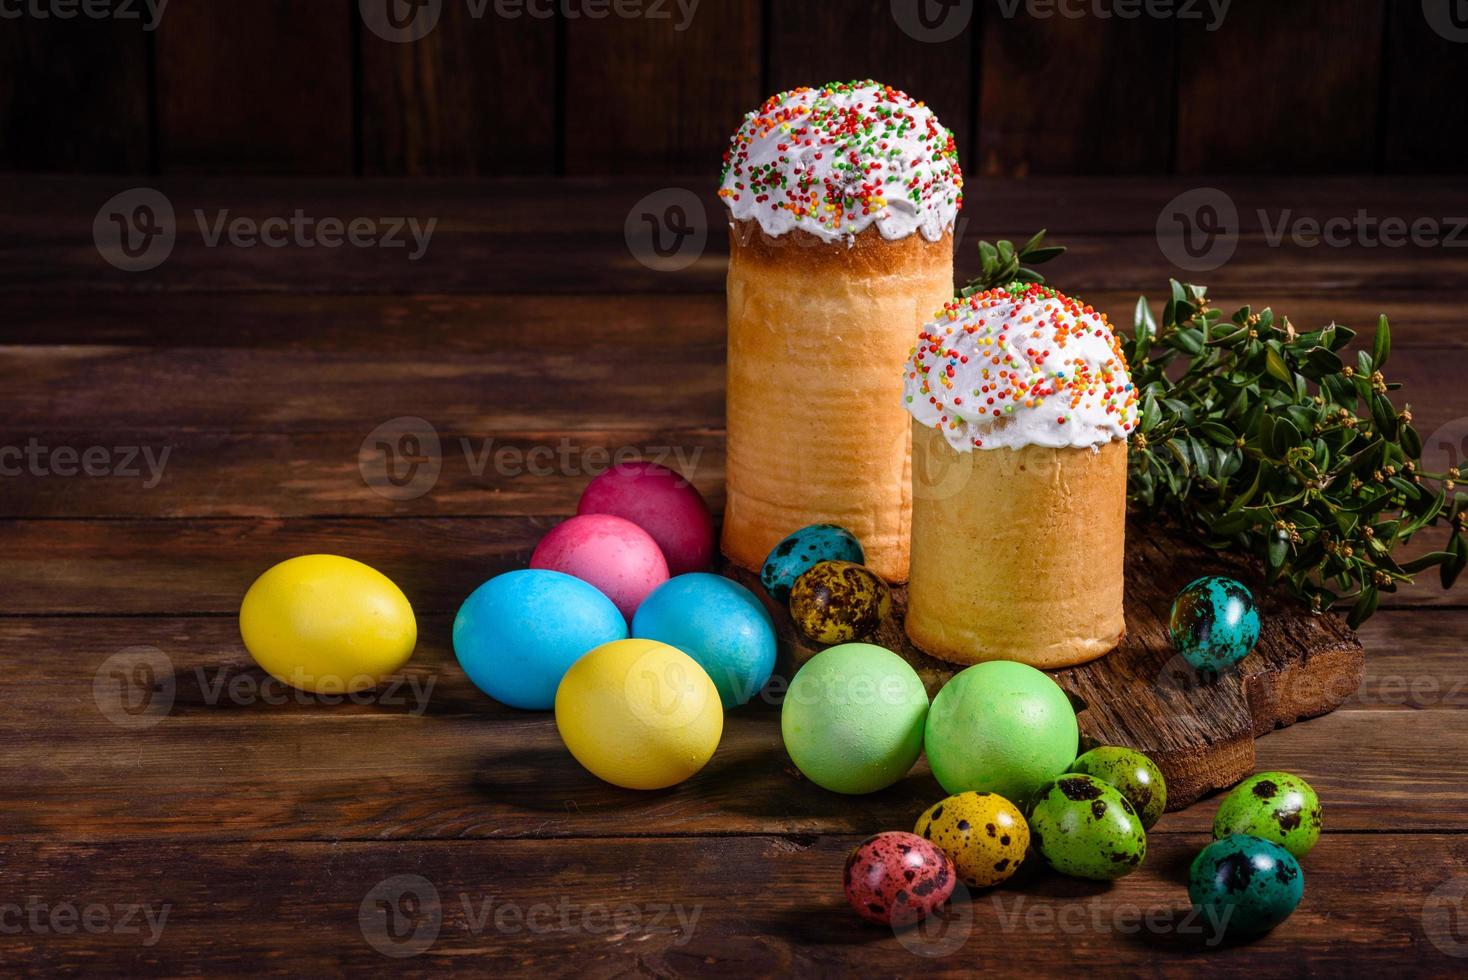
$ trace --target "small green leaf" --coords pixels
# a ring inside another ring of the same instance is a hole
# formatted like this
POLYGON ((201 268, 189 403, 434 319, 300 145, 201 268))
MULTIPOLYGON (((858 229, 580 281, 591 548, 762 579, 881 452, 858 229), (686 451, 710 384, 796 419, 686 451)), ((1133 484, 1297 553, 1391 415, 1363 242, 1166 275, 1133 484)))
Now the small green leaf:
POLYGON ((1280 417, 1275 420, 1272 438, 1273 454, 1282 456, 1290 450, 1299 446, 1302 438, 1298 429, 1288 417, 1280 417))
POLYGON ((1420 434, 1409 424, 1403 423, 1399 429, 1398 437, 1407 458, 1417 460, 1421 458, 1423 447, 1420 434))
POLYGON ((1199 430, 1203 435, 1216 445, 1224 447, 1230 447, 1234 445, 1236 437, 1233 431, 1226 426, 1218 422, 1209 420, 1200 423, 1199 430))
POLYGON ((1147 300, 1145 296, 1139 296, 1134 313, 1134 334, 1139 344, 1144 337, 1150 337, 1156 334, 1156 323, 1153 317, 1147 300))
POLYGON ((1023 252, 1021 257, 1024 261, 1034 264, 1042 264, 1063 255, 1067 250, 1064 246, 1053 246, 1023 252))
POLYGON ((1341 359, 1334 352, 1323 346, 1317 346, 1308 351, 1305 358, 1305 367, 1308 368, 1307 376, 1317 381, 1327 375, 1338 373, 1343 366, 1341 359))
POLYGON ((1372 360, 1376 370, 1383 370, 1387 362, 1391 347, 1389 320, 1385 315, 1380 315, 1374 340, 1372 354, 1372 360))
POLYGON ((1289 538, 1281 533, 1275 533, 1270 536, 1266 554, 1266 566, 1272 580, 1277 577, 1288 556, 1289 544, 1289 538))
POLYGON ((1288 383, 1293 382, 1293 377, 1283 357, 1277 349, 1277 346, 1272 343, 1266 346, 1266 355, 1265 370, 1271 376, 1281 381, 1288 383))
POLYGON ((1334 335, 1331 342, 1327 345, 1334 351, 1338 352, 1350 343, 1356 335, 1354 331, 1343 325, 1333 323, 1334 331, 1334 335))
POLYGON ((1149 395, 1144 401, 1139 428, 1141 432, 1147 433, 1153 430, 1161 419, 1161 410, 1155 398, 1149 395))
POLYGON ((1190 354, 1195 355, 1202 353, 1205 341, 1202 331, 1195 328, 1184 328, 1178 330, 1173 339, 1175 344, 1181 349, 1190 354))
POLYGON ((1372 420, 1379 433, 1387 439, 1392 440, 1396 439, 1399 423, 1399 419, 1392 403, 1385 395, 1375 394, 1371 400, 1371 408, 1372 420))
POLYGON ((1403 571, 1409 574, 1415 574, 1452 559, 1452 553, 1444 551, 1434 551, 1403 563, 1401 567, 1403 571))

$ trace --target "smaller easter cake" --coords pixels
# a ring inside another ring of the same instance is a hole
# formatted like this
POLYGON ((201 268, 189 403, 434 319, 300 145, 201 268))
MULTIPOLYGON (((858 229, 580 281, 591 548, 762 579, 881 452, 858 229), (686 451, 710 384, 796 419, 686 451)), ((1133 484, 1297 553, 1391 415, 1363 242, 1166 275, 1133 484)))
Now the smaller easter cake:
POLYGON ((1041 285, 1017 283, 952 300, 919 332, 905 374, 905 404, 913 419, 913 520, 907 634, 920 649, 954 663, 1012 660, 1047 669, 1081 664, 1113 650, 1123 632, 1123 557, 1128 436, 1137 424, 1137 399, 1123 354, 1105 316, 1082 302, 1041 285))

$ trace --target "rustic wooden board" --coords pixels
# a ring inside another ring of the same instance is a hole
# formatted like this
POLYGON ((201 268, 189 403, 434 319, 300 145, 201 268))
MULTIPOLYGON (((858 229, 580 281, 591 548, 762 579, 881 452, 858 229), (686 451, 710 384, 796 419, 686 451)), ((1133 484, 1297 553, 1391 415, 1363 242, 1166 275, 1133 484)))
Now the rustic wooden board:
POLYGON ((984 129, 985 168, 1083 173, 1166 170, 1180 141, 1206 173, 1236 167, 1294 173, 1306 164, 1371 171, 1381 157, 1392 172, 1462 171, 1464 116, 1459 100, 1434 97, 1462 83, 1461 51, 1433 28, 1413 0, 1227 6, 1220 30, 1210 32, 1212 4, 1173 3, 1155 17, 1097 6, 916 0, 730 0, 700 6, 685 32, 655 14, 681 9, 670 0, 615 4, 372 0, 255 0, 174 6, 154 34, 129 17, 145 7, 140 1, 93 5, 119 14, 103 20, 30 0, 14 9, 0 40, 25 35, 16 56, 2 59, 0 101, 0 156, 30 169, 111 169, 139 174, 214 166, 288 170, 420 174, 552 172, 557 149, 582 140, 602 171, 619 163, 596 147, 614 144, 613 123, 630 121, 643 142, 626 152, 641 167, 697 169, 716 159, 732 122, 780 85, 880 73, 938 106, 960 139, 965 166, 981 171, 970 146, 984 129), (436 15, 436 28, 413 44, 379 40, 358 11, 375 7, 436 15), (920 40, 910 18, 944 14, 963 31, 940 44, 920 40), (337 137, 356 133, 362 157, 355 162, 337 137), (304 142, 313 130, 332 133, 329 149, 304 142), (155 161, 148 143, 161 127, 170 130, 155 161), (1171 111, 1180 91, 1196 106, 1181 116, 1171 111), (163 100, 149 98, 151 77, 157 77, 163 100))
POLYGON ((856 920, 840 895, 841 867, 857 836, 628 837, 583 843, 570 861, 566 841, 203 843, 8 844, 0 848, 0 889, 48 905, 145 906, 164 927, 156 936, 140 913, 133 927, 59 935, 12 929, 0 937, 0 955, 8 965, 28 964, 37 975, 379 975, 436 977, 454 973, 494 976, 573 974, 586 977, 975 976, 975 965, 1006 975, 1041 977, 1102 972, 1155 977, 1233 976, 1352 976, 1389 970, 1396 976, 1460 976, 1464 946, 1452 913, 1455 874, 1468 860, 1468 837, 1446 835, 1326 836, 1305 863, 1305 900, 1289 921, 1255 942, 1212 942, 1187 911, 1186 868, 1206 834, 1155 840, 1141 871, 1107 888, 1047 873, 1031 864, 1001 890, 973 894, 942 933, 900 934, 856 920), (402 905, 392 938, 363 931, 376 899, 395 900, 408 874, 429 901, 402 905))
MULTIPOLYGON (((458 179, 365 179, 354 181, 317 177, 263 180, 171 175, 148 182, 176 198, 176 204, 215 209, 229 206, 232 216, 265 217, 310 204, 313 215, 440 215, 461 233, 502 234, 529 246, 549 234, 620 233, 630 205, 650 192, 676 184, 700 191, 714 205, 718 173, 703 168, 678 176, 458 179)), ((1031 234, 1043 224, 1054 236, 1151 234, 1162 205, 1205 182, 1197 176, 989 179, 976 175, 966 183, 964 219, 985 234, 1031 234)), ((1378 217, 1441 218, 1462 214, 1468 202, 1468 184, 1458 178, 1426 176, 1409 181, 1386 181, 1368 177, 1209 177, 1206 182, 1231 194, 1240 206, 1240 231, 1255 234, 1277 223, 1279 211, 1319 219, 1354 215, 1359 207, 1378 217)), ((8 233, 2 244, 89 246, 91 225, 101 200, 138 182, 125 177, 14 175, 0 198, 0 213, 8 233)), ((1315 262, 1312 273, 1297 277, 1273 276, 1261 282, 1282 288, 1319 290, 1330 286, 1327 248, 1301 249, 1315 262)), ((287 277, 302 251, 283 248, 260 251, 258 271, 287 277)), ((576 291, 564 265, 553 265, 515 291, 524 292, 545 281, 563 286, 541 292, 576 291)), ((131 276, 140 292, 156 287, 153 275, 131 276)), ((329 281, 303 292, 342 291, 345 282, 329 281)), ((11 280, 8 266, 6 284, 36 289, 43 284, 11 280)), ((381 283, 377 292, 402 292, 399 282, 381 283)), ((1364 249, 1379 261, 1387 249, 1364 249)), ((1335 289, 1340 297, 1371 298, 1335 289)), ((282 277, 272 283, 279 289, 291 280, 282 277)), ((617 256, 605 253, 601 260, 611 265, 617 256)), ((477 291, 493 292, 491 279, 477 291)))
POLYGON ((1302 4, 1235 5, 1216 30, 1210 30, 1210 18, 1180 20, 1176 171, 1197 174, 1277 172, 1351 173, 1375 170, 1382 68, 1383 11, 1386 6, 1421 8, 1420 4, 1387 3, 1383 0, 1336 0, 1326 17, 1302 4), (1303 62, 1314 68, 1308 73, 1295 70, 1303 62))
MULTIPOLYGON (((943 794, 923 761, 889 790, 858 799, 828 792, 803 779, 783 752, 774 693, 727 715, 722 743, 706 770, 680 786, 649 794, 622 790, 589 776, 565 753, 550 713, 509 710, 476 690, 455 663, 450 641, 451 613, 420 616, 420 646, 408 667, 362 703, 338 703, 270 688, 241 645, 232 609, 208 616, 0 617, 0 642, 13 676, 0 732, 8 748, 0 759, 0 840, 385 840, 508 837, 598 838, 648 834, 869 833, 905 826, 943 794), (143 645, 167 658, 167 672, 117 674, 118 654, 143 645), (123 695, 147 725, 120 727, 100 706, 122 704, 123 695)), ((1370 658, 1363 688, 1335 713, 1259 741, 1258 767, 1296 772, 1308 779, 1326 802, 1328 833, 1468 831, 1461 787, 1468 784, 1468 755, 1452 748, 1468 741, 1468 700, 1455 633, 1461 612, 1382 612, 1367 625, 1366 638, 1387 656, 1370 658)), ((1166 815, 1149 836, 1205 832, 1212 824, 1212 804, 1166 815)), ((467 569, 458 575, 464 591, 476 581, 467 569)), ((416 601, 421 581, 403 583, 416 601)))
MULTIPOLYGON (((0 447, 34 435, 61 446, 174 445, 164 483, 145 491, 125 480, 25 475, 0 479, 0 646, 9 668, 0 760, 0 900, 112 905, 172 901, 168 932, 152 947, 133 935, 0 933, 0 957, 11 969, 53 974, 395 972, 408 976, 459 970, 620 975, 901 974, 1094 972, 1097 962, 1148 975, 1192 976, 1200 966, 1258 976, 1315 972, 1451 972, 1464 937, 1433 932, 1433 892, 1460 879, 1468 821, 1468 684, 1462 676, 1462 600, 1427 583, 1401 593, 1363 628, 1367 678, 1336 712, 1258 740, 1256 766, 1300 772, 1325 800, 1328 835, 1306 861, 1307 901, 1289 922, 1257 943, 1202 950, 1167 932, 1135 927, 1139 911, 1182 909, 1187 863, 1207 839, 1213 803, 1169 814, 1150 832, 1151 856, 1137 875, 1103 888, 1030 869, 1010 887, 974 902, 973 931, 955 954, 931 959, 851 919, 834 884, 844 852, 864 834, 907 825, 942 793, 922 761, 894 788, 854 801, 805 782, 784 756, 774 702, 730 711, 721 748, 705 771, 679 787, 641 795, 599 783, 565 754, 549 714, 509 711, 473 689, 452 658, 449 628, 459 601, 486 577, 523 564, 543 531, 572 511, 587 474, 474 474, 453 457, 432 491, 412 501, 384 500, 361 480, 356 449, 371 427, 396 413, 428 415, 449 445, 460 435, 516 447, 666 443, 704 450, 694 480, 717 508, 722 484, 722 245, 683 274, 655 274, 630 260, 619 232, 630 203, 667 180, 363 182, 164 179, 179 209, 229 207, 234 215, 422 213, 441 216, 444 254, 427 264, 282 249, 229 253, 185 244, 157 274, 125 275, 103 265, 88 237, 98 204, 128 183, 14 178, 1 198, 0 447), (420 648, 397 681, 435 684, 424 711, 380 698, 366 705, 252 698, 263 678, 241 646, 235 617, 241 592, 272 561, 309 550, 356 554, 398 580, 419 612, 420 648), (469 931, 461 896, 530 905, 568 900, 580 908, 678 902, 703 908, 691 941, 633 930, 469 931), (442 937, 418 959, 386 960, 364 940, 357 915, 371 885, 402 872, 429 877, 445 901, 442 937), (99 712, 94 681, 109 657, 142 643, 169 657, 175 699, 150 729, 122 728, 99 712), (549 403, 542 373, 509 364, 545 362, 542 336, 575 338, 575 398, 549 403)), ((1393 362, 1425 430, 1468 414, 1461 377, 1463 265, 1451 251, 1261 249, 1256 205, 1301 215, 1463 213, 1468 184, 1438 178, 1410 184, 1341 179, 1230 182, 1250 243, 1213 284, 1220 301, 1268 298, 1299 321, 1335 315, 1360 326, 1384 308, 1399 326, 1393 362)), ((977 233, 1023 235, 1043 223, 1081 235, 1075 269, 1089 299, 1125 318, 1139 285, 1154 293, 1168 271, 1150 238, 1158 207, 1198 180, 1039 180, 974 182, 964 266, 977 233)), ((1316 675, 1261 666, 1296 702, 1316 675)), ((1239 686, 1226 696, 1245 706, 1265 693, 1239 686)), ((430 76, 402 67, 388 86, 430 76)))
MULTIPOLYGON (((1314 616, 1288 597, 1265 589, 1257 571, 1245 561, 1198 547, 1166 529, 1133 519, 1128 529, 1126 580, 1126 634, 1117 650, 1089 664, 1050 673, 1076 704, 1084 744, 1125 745, 1142 751, 1159 763, 1167 780, 1169 810, 1183 809, 1211 791, 1229 787, 1255 771, 1255 738, 1275 729, 1329 712, 1356 693, 1364 672, 1365 654, 1357 637, 1337 615, 1314 616), (1228 574, 1248 584, 1259 598, 1263 629, 1258 647, 1234 672, 1211 678, 1193 670, 1173 648, 1166 625, 1172 601, 1182 586, 1204 574, 1228 574)), ((894 588, 893 614, 869 640, 897 652, 914 666, 932 696, 960 667, 925 654, 911 643, 902 628, 907 589, 894 588)), ((730 567, 725 572, 763 596, 776 621, 783 651, 797 666, 826 647, 804 638, 794 627, 787 609, 769 599, 753 573, 730 567)))
POLYGON ((981 101, 970 127, 978 133, 978 154, 962 159, 966 175, 1021 176, 1051 173, 1162 173, 1170 169, 1169 149, 1176 116, 1174 84, 1177 22, 1172 19, 1145 17, 1135 19, 1005 16, 1003 3, 980 4, 983 17, 981 101))
POLYGON ((381 39, 368 28, 359 32, 361 95, 360 131, 363 171, 368 174, 444 175, 552 173, 556 163, 557 24, 553 20, 522 15, 518 17, 475 16, 472 3, 442 3, 436 27, 413 44, 381 39))
MULTIPOLYGON (((347 554, 381 570, 404 588, 420 615, 455 612, 465 595, 490 576, 526 565, 536 544, 555 523, 574 512, 575 496, 556 495, 543 516, 523 515, 521 503, 534 507, 549 499, 543 495, 505 493, 500 516, 389 519, 321 516, 279 518, 258 513, 270 505, 218 499, 215 511, 257 512, 251 517, 0 520, 0 534, 11 554, 0 566, 0 616, 67 614, 139 615, 234 614, 245 589, 264 569, 292 555, 322 552, 347 554)), ((1444 592, 1433 576, 1423 576, 1417 584, 1383 600, 1383 608, 1462 605, 1462 591, 1444 592)), ((1429 550, 1433 541, 1424 538, 1416 547, 1429 550)))
POLYGON ((352 173, 354 168, 353 39, 344 5, 329 3, 294 4, 285 0, 236 0, 227 4, 180 4, 167 12, 156 34, 157 120, 160 168, 169 173, 352 173))
POLYGON ((686 17, 673 2, 648 11, 648 17, 609 16, 568 18, 565 25, 563 130, 564 172, 572 174, 703 173, 713 185, 730 134, 767 94, 760 87, 763 12, 769 5, 756 0, 729 0, 696 8, 686 17))
MULTIPOLYGON (((572 322, 578 324, 577 348, 611 355, 664 347, 670 334, 677 335, 680 349, 725 345, 726 298, 716 293, 632 295, 319 294, 300 296, 269 292, 232 294, 227 304, 208 292, 134 293, 14 292, 4 297, 9 318, 0 323, 0 343, 8 345, 55 345, 271 349, 399 352, 424 351, 488 357, 519 346, 527 353, 537 345, 526 339, 572 322)), ((1241 286, 1210 291, 1216 307, 1230 311, 1246 303, 1266 301, 1278 313, 1287 313, 1297 326, 1318 326, 1334 320, 1351 327, 1372 327, 1383 311, 1391 317, 1394 351, 1423 347, 1461 349, 1468 347, 1468 331, 1461 330, 1463 303, 1457 290, 1398 293, 1367 298, 1350 295, 1303 293, 1281 287, 1267 292, 1241 286)), ((1084 300, 1128 328, 1139 295, 1134 289, 1087 290, 1084 300)), ((1155 307, 1162 295, 1149 288, 1155 307)))
MULTIPOLYGON (((1468 99, 1422 98, 1422 92, 1445 91, 1462 85, 1467 71, 1462 40, 1440 35, 1430 23, 1425 5, 1409 3, 1386 3, 1384 66, 1385 89, 1382 110, 1382 170, 1393 173, 1463 173, 1468 159, 1468 99)), ((1436 5, 1438 15, 1448 14, 1452 7, 1445 3, 1436 5)))
MULTIPOLYGON (((309 355, 311 384, 299 382, 303 355, 289 350, 243 350, 207 355, 187 348, 61 347, 44 350, 0 347, 0 371, 8 376, 0 391, 0 429, 21 434, 53 432, 167 432, 196 429, 267 433, 356 432, 361 439, 392 418, 416 416, 429 420, 441 433, 483 438, 503 431, 556 432, 639 430, 688 431, 722 427, 724 415, 724 345, 713 340, 688 346, 595 351, 506 346, 502 357, 445 357, 426 351, 387 358, 370 351, 320 352, 309 355), (121 401, 117 390, 147 391, 146 398, 121 401), (514 397, 486 398, 492 391, 513 391, 514 397), (559 383, 545 383, 553 371, 559 383)), ((1406 386, 1416 426, 1425 439, 1443 424, 1468 415, 1468 390, 1444 367, 1444 350, 1425 348, 1394 351, 1388 375, 1406 386)))
POLYGON ((149 84, 149 36, 141 27, 149 18, 145 5, 139 3, 131 8, 142 20, 72 16, 29 17, 29 10, 47 10, 47 6, 8 7, 0 32, 0 170, 83 171, 93 173, 144 173, 151 166, 149 84))
MULTIPOLYGON (((508 179, 489 182, 241 182, 201 178, 149 181, 171 197, 180 230, 169 260, 147 273, 126 273, 102 262, 91 238, 99 204, 137 181, 14 179, 10 195, 0 196, 0 221, 10 232, 0 243, 0 290, 154 293, 164 291, 336 293, 468 293, 627 294, 724 293, 727 241, 712 174, 686 178, 547 181, 508 179), (290 213, 309 200, 311 216, 399 216, 439 222, 422 259, 409 262, 407 248, 209 248, 198 229, 194 210, 261 220, 290 213), (667 187, 686 187, 700 196, 710 232, 704 254, 679 272, 656 271, 639 263, 628 249, 623 228, 631 210, 646 195, 667 187)), ((1267 240, 1272 228, 1299 218, 1352 218, 1360 208, 1375 218, 1443 219, 1468 209, 1464 181, 1425 179, 1417 190, 1353 179, 1209 180, 1236 201, 1241 231, 1237 251, 1227 264, 1197 278, 1221 294, 1272 303, 1275 288, 1390 301, 1394 294, 1440 290, 1461 292, 1465 281, 1461 248, 1305 248, 1267 240)), ((1024 238, 1043 226, 1072 251, 1048 271, 1056 284, 1083 296, 1100 290, 1158 293, 1177 271, 1156 244, 1157 215, 1176 195, 1197 187, 1202 179, 970 180, 958 231, 956 274, 961 280, 977 272, 979 237, 1024 238)))

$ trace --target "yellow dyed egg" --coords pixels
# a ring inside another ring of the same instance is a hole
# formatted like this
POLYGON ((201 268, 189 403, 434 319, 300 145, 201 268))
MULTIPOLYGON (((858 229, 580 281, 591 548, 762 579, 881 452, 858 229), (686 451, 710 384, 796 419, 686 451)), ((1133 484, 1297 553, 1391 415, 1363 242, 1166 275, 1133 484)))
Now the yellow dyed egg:
POLYGON ((1024 859, 1030 840, 1028 825, 1022 813, 1008 800, 996 794, 968 791, 944 799, 927 810, 917 821, 915 833, 933 842, 950 858, 961 880, 970 887, 983 888, 997 885, 1012 876, 1024 859))
POLYGON ((602 644, 578 659, 562 678, 555 697, 555 719, 563 742, 581 765, 604 781, 629 789, 658 789, 674 785, 700 771, 717 749, 723 726, 722 702, 712 679, 690 656, 669 645, 649 639, 628 639, 602 644))
POLYGON ((406 596, 390 579, 364 563, 336 555, 305 555, 279 563, 260 576, 245 594, 240 611, 240 630, 244 645, 261 668, 283 683, 318 695, 351 693, 372 688, 406 664, 416 645, 416 619, 406 596))

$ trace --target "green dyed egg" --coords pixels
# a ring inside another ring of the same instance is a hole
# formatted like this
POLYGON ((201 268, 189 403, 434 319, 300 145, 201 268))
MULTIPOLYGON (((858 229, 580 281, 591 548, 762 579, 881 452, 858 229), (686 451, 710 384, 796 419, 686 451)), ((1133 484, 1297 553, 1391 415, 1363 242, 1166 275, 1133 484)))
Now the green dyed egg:
POLYGON ((784 699, 781 715, 782 739, 793 762, 805 776, 826 789, 850 795, 876 792, 898 781, 911 769, 922 749, 924 724, 930 704, 924 686, 913 668, 897 654, 874 644, 851 643, 829 648, 813 657, 797 672, 784 699))
POLYGON ((1302 779, 1286 772, 1263 772, 1248 778, 1233 789, 1224 800, 1215 817, 1213 833, 1215 840, 1238 834, 1248 834, 1281 846, 1296 858, 1303 858, 1317 844, 1322 828, 1322 810, 1316 792, 1302 779))
POLYGON ((798 577, 790 591, 789 603, 793 622, 806 637, 822 643, 843 643, 873 634, 890 612, 891 590, 880 576, 863 566, 848 561, 826 560, 817 563, 798 577))
POLYGON ((1285 921, 1298 905, 1303 895, 1303 874, 1294 857, 1283 848, 1254 836, 1241 834, 1216 841, 1200 852, 1190 868, 1189 893, 1191 901, 1215 927, 1230 935, 1250 935, 1264 932, 1285 921))
POLYGON ((1135 750, 1117 746, 1101 746, 1084 753, 1070 767, 1071 772, 1091 775, 1117 788, 1137 812, 1145 830, 1153 827, 1166 809, 1166 784, 1160 769, 1149 757, 1135 750))
POLYGON ((933 775, 950 796, 970 790, 998 794, 1024 808, 1032 801, 1040 787, 1066 771, 1075 758, 1079 735, 1075 713, 1064 691, 1042 671, 1016 662, 996 661, 974 665, 953 676, 936 695, 929 713, 925 735, 925 748, 933 775))
POLYGON ((1110 880, 1125 876, 1141 865, 1146 853, 1146 833, 1136 812, 1116 788, 1092 776, 1081 774, 1066 774, 1042 789, 1029 818, 1031 837, 1037 850, 1055 870, 1071 876, 1099 880, 1110 880))

